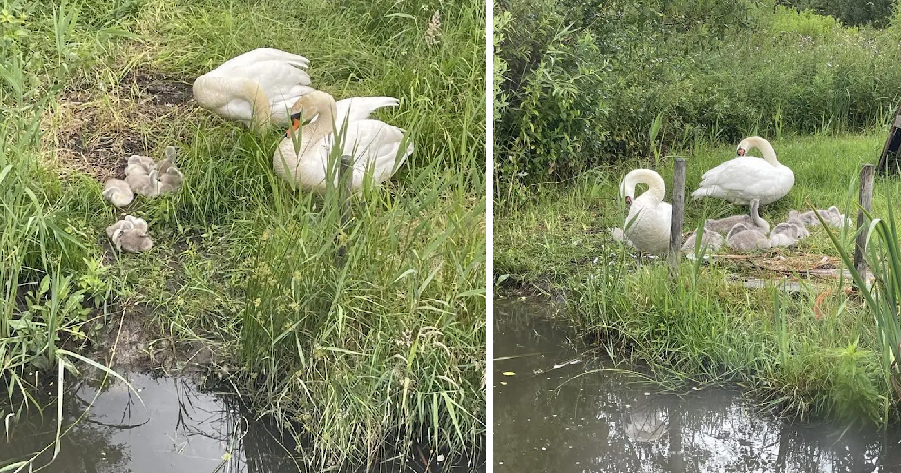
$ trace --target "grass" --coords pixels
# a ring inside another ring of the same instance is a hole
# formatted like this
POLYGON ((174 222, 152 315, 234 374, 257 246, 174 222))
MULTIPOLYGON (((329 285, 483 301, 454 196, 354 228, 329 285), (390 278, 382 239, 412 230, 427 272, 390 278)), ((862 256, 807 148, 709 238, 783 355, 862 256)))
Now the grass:
POLYGON ((23 112, 3 117, 0 192, 4 195, 2 232, 4 303, 0 318, 0 365, 4 382, 19 394, 11 408, 18 412, 38 385, 25 380, 29 372, 55 366, 57 346, 76 351, 101 342, 99 334, 115 312, 143 318, 152 356, 163 346, 209 348, 216 370, 262 415, 270 415, 302 441, 301 457, 320 468, 357 465, 387 454, 407 454, 413 441, 423 441, 455 457, 484 447, 485 292, 484 101, 484 4, 460 1, 453 6, 313 0, 289 5, 277 2, 131 2, 94 0, 53 7, 13 3, 4 58, 2 103, 23 112), (379 117, 408 130, 417 151, 388 185, 353 203, 350 219, 342 225, 339 197, 332 192, 321 198, 294 192, 273 173, 271 159, 281 133, 256 136, 236 123, 222 121, 188 101, 192 79, 234 55, 265 45, 307 55, 314 85, 337 96, 390 95, 400 98, 401 106, 379 117), (102 234, 118 213, 101 198, 102 180, 118 173, 131 153, 161 156, 166 145, 176 145, 187 182, 180 193, 155 199, 138 199, 126 212, 147 219, 155 245, 149 253, 115 256, 102 234), (425 37, 436 10, 441 24, 431 26, 433 42, 425 37))
MULTIPOLYGON (((892 340, 887 323, 877 327, 872 311, 859 299, 846 297, 844 290, 851 280, 801 280, 800 291, 789 296, 776 288, 776 281, 758 289, 746 289, 739 281, 748 275, 777 279, 793 273, 775 273, 742 263, 718 260, 706 266, 683 262, 680 281, 672 286, 664 263, 652 262, 636 268, 633 256, 610 238, 606 228, 622 225, 625 214, 618 201, 617 182, 631 168, 651 166, 649 162, 631 162, 619 168, 594 169, 568 183, 535 185, 530 199, 495 205, 495 270, 503 284, 515 284, 564 296, 571 306, 571 317, 584 333, 597 335, 612 358, 648 361, 660 376, 704 382, 738 381, 747 386, 761 403, 789 417, 819 417, 886 424, 899 420, 891 363, 887 363, 883 339, 892 340)), ((877 161, 884 138, 883 129, 866 134, 792 137, 771 140, 781 162, 794 169, 796 184, 787 197, 762 209, 762 216, 772 223, 785 221, 789 209, 824 208, 834 204, 853 217, 860 164, 877 161)), ((788 261, 818 262, 821 256, 840 257, 838 249, 853 251, 852 234, 830 236, 822 226, 795 248, 768 251, 754 258, 755 262, 782 256, 788 261)), ((703 171, 734 155, 734 145, 716 144, 700 147, 688 157, 687 194, 695 188, 703 171)), ((685 228, 694 228, 704 218, 720 217, 739 211, 728 203, 710 200, 687 202, 685 228)), ((876 217, 888 215, 890 197, 899 193, 899 181, 876 177, 872 214, 876 217)), ((658 171, 671 183, 672 164, 668 162, 658 171)), ((499 188, 511 196, 527 195, 520 190, 499 188)), ((881 252, 869 254, 872 262, 882 261, 881 252)))

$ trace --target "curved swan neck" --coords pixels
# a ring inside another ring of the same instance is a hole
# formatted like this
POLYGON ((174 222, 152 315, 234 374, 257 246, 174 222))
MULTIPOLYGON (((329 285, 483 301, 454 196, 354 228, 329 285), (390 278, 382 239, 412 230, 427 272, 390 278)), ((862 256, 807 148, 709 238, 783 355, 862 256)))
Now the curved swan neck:
POLYGON ((657 203, 663 201, 665 194, 665 184, 663 179, 657 172, 647 169, 637 169, 628 173, 625 177, 620 191, 626 196, 630 196, 634 197, 635 188, 638 183, 643 183, 649 186, 645 194, 648 194, 654 198, 657 203))
MULTIPOLYGON (((303 140, 309 143, 315 143, 326 136, 334 132, 336 126, 334 122, 336 114, 336 103, 330 95, 320 92, 313 92, 301 98, 298 102, 303 104, 300 107, 311 108, 315 111, 316 121, 301 127, 303 140)), ((293 130, 295 125, 291 125, 293 130)))
POLYGON ((775 166, 780 164, 777 159, 777 155, 768 140, 758 136, 753 136, 744 139, 740 144, 739 147, 745 149, 746 151, 752 148, 758 148, 761 152, 764 160, 775 166))

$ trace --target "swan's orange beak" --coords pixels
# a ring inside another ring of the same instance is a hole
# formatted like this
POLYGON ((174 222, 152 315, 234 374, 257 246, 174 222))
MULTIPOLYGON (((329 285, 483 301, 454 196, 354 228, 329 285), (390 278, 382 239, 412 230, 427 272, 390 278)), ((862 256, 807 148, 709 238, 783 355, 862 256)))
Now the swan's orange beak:
POLYGON ((300 122, 301 113, 290 114, 291 121, 291 125, 286 132, 285 135, 287 137, 291 136, 292 133, 301 127, 301 120, 300 122))
POLYGON ((740 156, 744 156, 746 152, 747 151, 743 148, 738 148, 737 151, 737 155, 740 156))
POLYGON ((625 197, 625 202, 627 205, 631 205, 632 203, 632 197, 628 196, 625 197))

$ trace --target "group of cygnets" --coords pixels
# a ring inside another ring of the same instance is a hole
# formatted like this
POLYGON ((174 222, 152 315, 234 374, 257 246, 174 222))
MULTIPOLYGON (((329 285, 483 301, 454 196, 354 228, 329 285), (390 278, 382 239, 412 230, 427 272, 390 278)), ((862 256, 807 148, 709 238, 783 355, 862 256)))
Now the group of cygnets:
MULTIPOLYGON (((168 145, 165 152, 165 158, 159 162, 155 162, 150 156, 132 155, 125 170, 125 179, 108 179, 104 186, 103 196, 117 207, 124 207, 133 202, 136 194, 152 198, 164 193, 173 192, 181 188, 185 176, 175 164, 176 148, 168 145)), ((148 233, 148 226, 145 220, 127 214, 123 219, 107 227, 106 232, 116 249, 134 253, 152 249, 153 243, 148 233)))
MULTIPOLYGON (((738 145, 736 157, 717 166, 703 174, 699 188, 692 193, 693 198, 713 197, 721 198, 737 205, 750 205, 749 213, 705 221, 699 246, 693 231, 682 247, 683 252, 693 253, 698 249, 716 251, 724 245, 738 253, 783 246, 791 246, 809 235, 808 227, 821 224, 814 211, 802 212, 791 210, 786 221, 778 224, 771 230, 770 224, 759 216, 759 207, 783 198, 794 185, 794 174, 788 167, 778 162, 775 152, 768 141, 758 136, 744 138, 738 145), (752 147, 762 151, 763 158, 745 155, 752 147)), ((620 194, 629 208, 624 227, 611 229, 613 238, 646 253, 663 254, 668 251, 671 229, 672 206, 664 201, 665 185, 661 175, 649 169, 636 169, 626 175, 620 185, 620 194), (648 185, 648 190, 635 198, 635 187, 641 183, 648 185)), ((848 223, 837 207, 833 206, 828 209, 815 211, 829 224, 840 227, 848 223)))
MULTIPOLYGON (((684 253, 694 254, 698 250, 702 253, 709 251, 717 251, 723 246, 740 253, 777 247, 788 247, 796 245, 800 240, 810 235, 807 227, 819 226, 820 222, 813 210, 805 212, 790 209, 787 221, 779 223, 771 229, 770 223, 759 216, 759 200, 755 199, 751 204, 749 214, 736 215, 719 219, 707 219, 701 231, 701 240, 699 245, 697 239, 697 232, 691 232, 682 247, 684 253)), ((826 223, 839 228, 846 224, 846 219, 835 205, 827 210, 816 210, 826 223)))

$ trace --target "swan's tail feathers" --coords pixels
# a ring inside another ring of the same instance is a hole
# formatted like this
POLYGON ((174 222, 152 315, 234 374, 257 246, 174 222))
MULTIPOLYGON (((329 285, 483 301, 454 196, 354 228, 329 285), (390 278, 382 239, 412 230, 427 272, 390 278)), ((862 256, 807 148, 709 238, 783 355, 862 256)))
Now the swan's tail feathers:
POLYGON ((346 119, 347 122, 366 119, 376 110, 385 107, 395 107, 399 105, 398 99, 393 97, 353 97, 351 98, 343 99, 336 102, 336 123, 339 127, 346 119))
POLYGON ((710 193, 709 189, 703 188, 698 188, 698 189, 693 192, 692 191, 691 197, 692 195, 692 200, 697 200, 710 195, 710 193))

